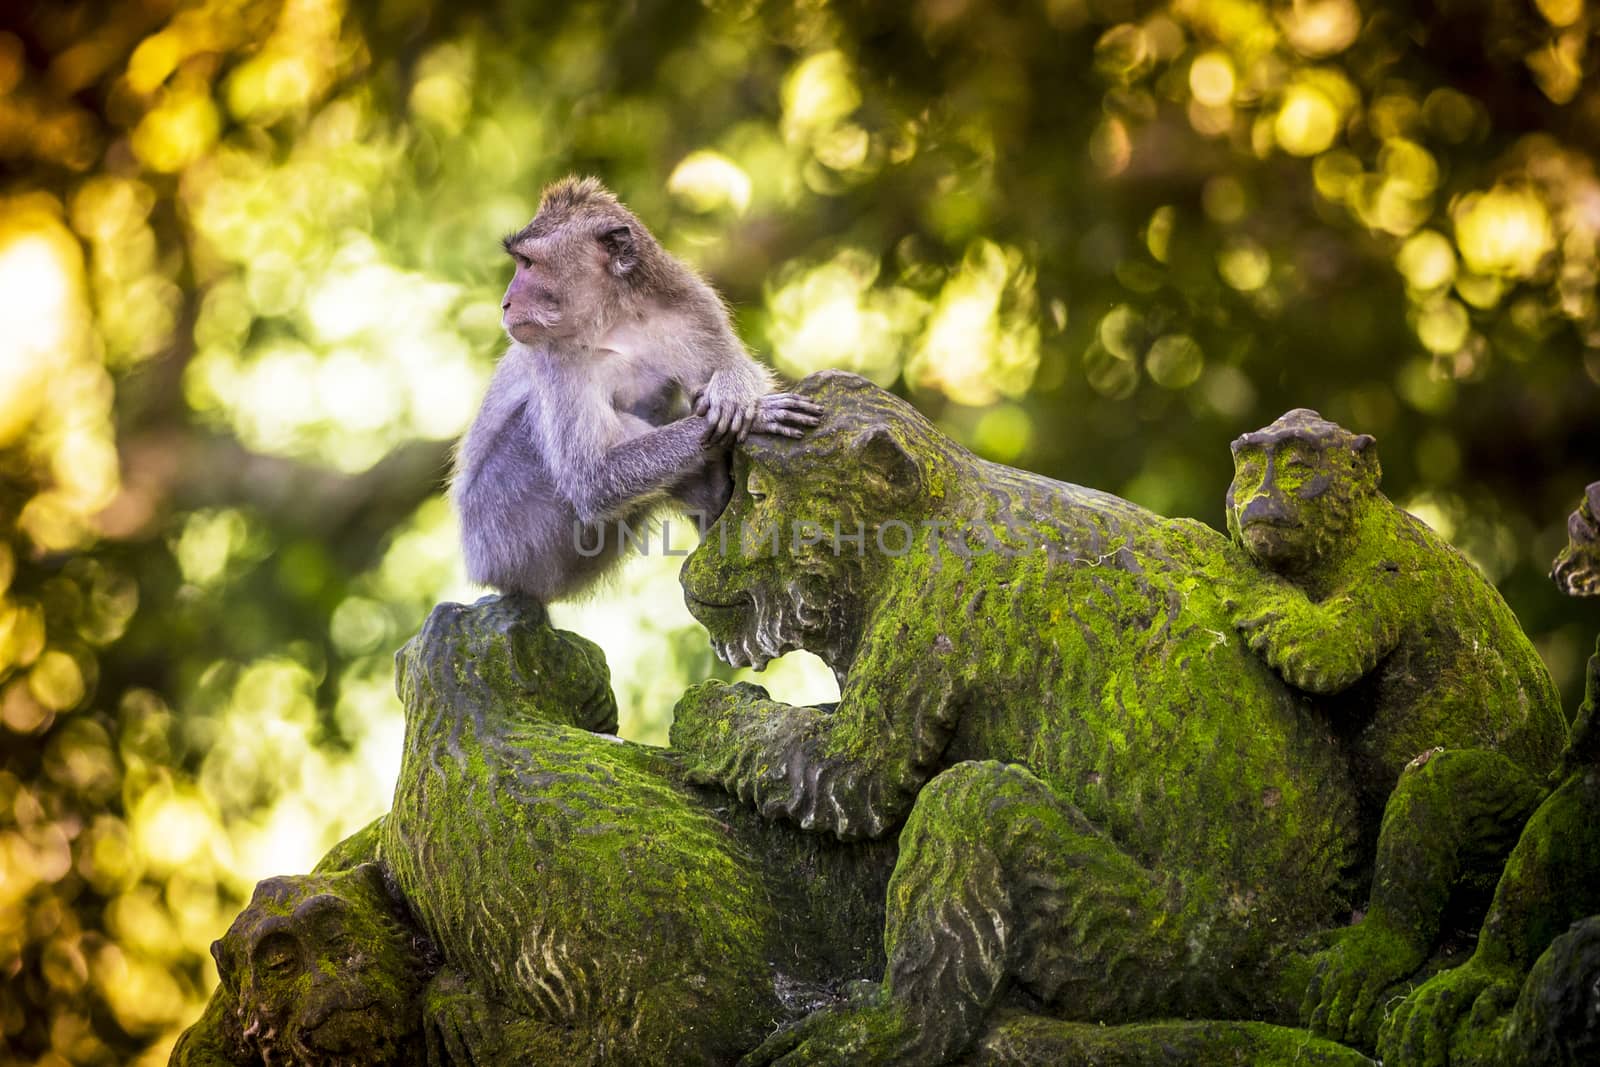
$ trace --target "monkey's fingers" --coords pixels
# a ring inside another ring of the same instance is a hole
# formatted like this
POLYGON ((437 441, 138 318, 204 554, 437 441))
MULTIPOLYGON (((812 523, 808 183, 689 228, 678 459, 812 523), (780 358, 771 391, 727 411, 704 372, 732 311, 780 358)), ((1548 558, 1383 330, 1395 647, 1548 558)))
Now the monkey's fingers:
POLYGON ((826 408, 822 405, 796 394, 788 393, 768 394, 760 399, 760 405, 767 410, 788 410, 803 411, 810 414, 820 415, 825 414, 826 408))
POLYGON ((709 398, 703 393, 698 395, 694 398, 693 409, 693 414, 700 417, 705 417, 709 411, 711 406, 709 398))

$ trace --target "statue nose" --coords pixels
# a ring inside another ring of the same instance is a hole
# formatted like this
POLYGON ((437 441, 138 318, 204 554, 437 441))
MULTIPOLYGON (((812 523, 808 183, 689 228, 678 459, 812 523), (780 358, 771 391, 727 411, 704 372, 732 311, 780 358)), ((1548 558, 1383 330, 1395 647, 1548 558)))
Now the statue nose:
POLYGON ((1285 522, 1290 518, 1289 511, 1277 497, 1269 495, 1260 495, 1248 502, 1240 515, 1240 524, 1245 525, 1255 522, 1267 522, 1278 523, 1285 522))

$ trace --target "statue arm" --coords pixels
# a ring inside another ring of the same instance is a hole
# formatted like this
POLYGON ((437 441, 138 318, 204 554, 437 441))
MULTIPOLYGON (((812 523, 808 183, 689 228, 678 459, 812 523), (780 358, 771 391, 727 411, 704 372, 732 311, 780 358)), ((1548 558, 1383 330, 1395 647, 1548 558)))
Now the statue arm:
POLYGON ((498 1003, 472 981, 449 969, 437 973, 423 994, 422 1005, 427 1067, 474 1067, 481 1064, 514 1063, 571 1063, 588 1062, 579 1032, 518 1013, 498 1003))
POLYGON ((1401 635, 1401 611, 1393 583, 1380 577, 1357 583, 1320 601, 1313 601, 1299 588, 1275 578, 1253 585, 1251 594, 1234 611, 1234 625, 1245 635, 1246 643, 1289 683, 1308 692, 1325 695, 1337 693, 1356 683, 1396 647, 1401 635))
POLYGON ((953 729, 956 707, 950 673, 943 659, 929 649, 914 657, 903 640, 891 644, 873 643, 903 662, 891 666, 868 652, 854 666, 837 708, 791 706, 771 700, 765 690, 750 684, 705 683, 689 690, 675 708, 671 745, 691 755, 690 776, 694 781, 719 785, 769 818, 787 817, 809 830, 832 832, 842 839, 878 838, 893 830, 907 814, 921 785, 927 780, 953 729))

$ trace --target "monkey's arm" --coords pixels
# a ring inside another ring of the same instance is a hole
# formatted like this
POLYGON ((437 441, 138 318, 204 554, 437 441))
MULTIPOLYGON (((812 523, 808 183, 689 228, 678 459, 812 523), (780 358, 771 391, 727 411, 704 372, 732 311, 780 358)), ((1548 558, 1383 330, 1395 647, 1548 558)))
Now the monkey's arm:
POLYGON ((1337 694, 1362 678, 1397 646, 1402 632, 1397 598, 1392 595, 1391 576, 1386 573, 1318 602, 1310 600, 1299 588, 1283 581, 1264 577, 1234 611, 1234 624, 1245 636, 1247 645, 1293 686, 1315 694, 1337 694))
MULTIPOLYGON (((708 460, 724 447, 714 441, 707 417, 691 416, 625 440, 611 448, 594 468, 571 480, 567 493, 580 519, 588 524, 614 517, 639 501, 666 493, 709 468, 708 460)), ((797 438, 820 421, 821 407, 813 402, 791 394, 771 394, 758 399, 754 420, 745 427, 746 432, 768 433, 797 438)))
POLYGON ((765 690, 749 684, 704 683, 689 690, 675 708, 670 745, 691 755, 690 778, 722 787, 769 818, 786 817, 808 830, 832 832, 842 839, 878 838, 896 828, 910 809, 921 786, 927 781, 955 726, 958 705, 952 673, 938 653, 881 635, 869 642, 852 670, 837 708, 797 707, 770 700, 765 690))
POLYGON ((645 500, 662 495, 687 476, 701 468, 715 447, 705 441, 706 420, 691 415, 649 432, 628 438, 606 451, 590 468, 568 478, 566 492, 581 522, 600 523, 645 500))
POLYGON ((445 970, 436 975, 424 993, 422 1001, 427 1067, 470 1067, 481 1064, 586 1062, 580 1036, 571 1029, 531 1018, 499 1005, 490 994, 456 972, 445 970))

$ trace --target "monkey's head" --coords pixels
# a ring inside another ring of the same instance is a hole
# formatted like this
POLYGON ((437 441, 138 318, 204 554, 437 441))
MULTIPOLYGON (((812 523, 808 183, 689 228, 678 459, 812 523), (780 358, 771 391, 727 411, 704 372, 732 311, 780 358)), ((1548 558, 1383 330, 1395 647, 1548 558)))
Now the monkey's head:
POLYGON ((594 178, 566 178, 546 188, 534 219, 502 242, 515 264, 514 274, 502 300, 502 325, 514 340, 531 344, 543 339, 580 339, 603 332, 638 290, 649 283, 663 254, 654 239, 636 217, 594 178))
POLYGON ((1564 593, 1573 596, 1600 596, 1600 481, 1589 485, 1579 506, 1568 518, 1569 542, 1555 561, 1551 576, 1564 593))
POLYGON ((941 505, 950 467, 939 432, 908 404, 853 374, 828 370, 805 378, 792 391, 820 403, 826 410, 823 423, 800 439, 752 434, 735 455, 735 489, 727 508, 685 562, 680 578, 690 612, 706 627, 718 656, 732 665, 760 667, 796 648, 814 652, 838 672, 847 666, 872 610, 885 572, 908 553, 924 519, 941 505))
POLYGON ((437 964, 430 945, 415 929, 375 863, 365 863, 347 871, 329 874, 269 878, 258 883, 249 905, 211 948, 223 983, 235 1007, 229 1035, 241 1053, 271 1064, 298 1065, 327 1064, 372 1065, 400 1063, 420 1038, 419 995, 437 964))
POLYGON ((1353 434, 1309 409, 1294 409, 1263 429, 1240 436, 1231 444, 1236 472, 1227 497, 1227 522, 1230 535, 1260 565, 1291 576, 1310 574, 1338 547, 1368 501, 1376 495, 1382 474, 1372 436, 1353 434))

